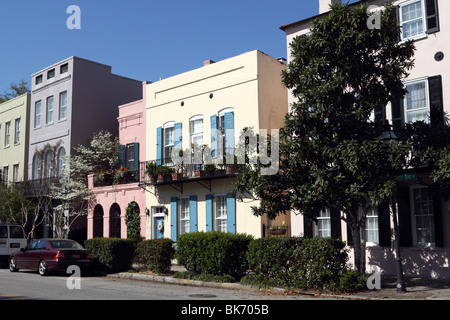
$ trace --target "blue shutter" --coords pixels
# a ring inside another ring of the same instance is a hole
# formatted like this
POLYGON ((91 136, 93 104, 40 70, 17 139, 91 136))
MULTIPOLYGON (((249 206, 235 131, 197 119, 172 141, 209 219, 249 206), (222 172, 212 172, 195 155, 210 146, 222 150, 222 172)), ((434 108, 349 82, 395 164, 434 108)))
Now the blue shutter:
POLYGON ((225 146, 226 150, 223 151, 227 154, 234 154, 235 143, 234 138, 234 114, 235 113, 231 112, 230 113, 226 113, 224 116, 225 136, 225 146))
POLYGON ((213 208, 212 203, 213 197, 211 194, 207 194, 205 198, 206 208, 206 232, 210 232, 213 231, 213 208))
POLYGON ((157 130, 157 142, 156 147, 157 153, 157 157, 156 161, 157 165, 161 165, 162 163, 162 127, 158 127, 157 130))
POLYGON ((197 232, 198 229, 197 224, 197 196, 194 195, 189 197, 189 206, 190 226, 190 232, 197 232))
POLYGON ((227 194, 227 232, 230 233, 236 234, 236 200, 231 194, 227 194))
POLYGON ((133 170, 137 172, 139 169, 139 143, 134 143, 134 168, 133 170))
POLYGON ((171 219, 171 238, 175 243, 177 240, 177 216, 178 218, 177 209, 177 197, 172 197, 171 200, 171 213, 170 211, 171 219))
POLYGON ((182 146, 182 123, 175 123, 174 128, 174 149, 177 150, 177 149, 181 150, 182 146))
POLYGON ((126 167, 126 146, 124 145, 120 145, 119 148, 119 163, 118 161, 119 168, 122 167, 126 167))
POLYGON ((217 117, 218 116, 215 115, 211 116, 211 156, 212 158, 216 158, 218 156, 217 153, 217 145, 218 147, 217 140, 217 117))

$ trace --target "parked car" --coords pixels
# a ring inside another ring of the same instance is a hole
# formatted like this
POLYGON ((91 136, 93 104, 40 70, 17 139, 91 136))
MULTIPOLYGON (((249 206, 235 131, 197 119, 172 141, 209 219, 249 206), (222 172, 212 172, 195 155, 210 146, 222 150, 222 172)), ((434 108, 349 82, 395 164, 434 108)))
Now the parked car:
POLYGON ((22 249, 18 252, 13 253, 10 257, 9 262, 9 268, 11 272, 16 272, 20 269, 24 269, 37 270, 42 277, 53 271, 66 271, 69 266, 75 265, 83 269, 87 268, 91 266, 91 252, 83 248, 80 244, 75 241, 66 239, 37 239, 30 242, 26 248, 22 249))
POLYGON ((2 262, 6 262, 12 253, 18 251, 22 248, 26 248, 27 242, 26 236, 22 226, 17 224, 0 224, 0 259, 2 262))

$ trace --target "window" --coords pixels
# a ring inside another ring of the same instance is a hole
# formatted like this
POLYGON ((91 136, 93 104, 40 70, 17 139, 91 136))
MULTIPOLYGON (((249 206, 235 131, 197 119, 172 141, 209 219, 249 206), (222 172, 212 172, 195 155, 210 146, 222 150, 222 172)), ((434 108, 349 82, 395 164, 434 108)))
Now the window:
POLYGON ((171 155, 174 145, 174 123, 169 123, 171 124, 167 124, 164 128, 163 145, 163 164, 166 164, 171 162, 171 155))
POLYGON ((33 180, 37 180, 41 178, 40 177, 41 163, 40 158, 38 154, 35 154, 33 158, 32 169, 32 178, 33 180))
POLYGON ((8 184, 9 178, 9 166, 5 166, 4 168, 3 166, 3 182, 5 186, 8 184))
POLYGON ((46 124, 50 124, 53 123, 53 108, 54 96, 47 98, 47 111, 46 120, 46 124))
POLYGON ((64 162, 64 158, 66 154, 65 150, 62 146, 58 151, 57 158, 57 169, 58 177, 62 177, 62 175, 64 171, 65 166, 64 162))
POLYGON ((67 91, 60 93, 59 102, 59 120, 63 120, 67 118, 67 91))
POLYGON ((42 105, 41 101, 37 101, 35 105, 35 119, 34 124, 35 128, 40 127, 41 125, 41 111, 42 113, 41 105, 42 105))
POLYGON ((317 218, 317 227, 316 236, 324 238, 331 237, 331 213, 330 208, 326 208, 326 209, 321 210, 317 218))
POLYGON ((20 118, 15 120, 15 130, 14 143, 17 144, 20 142, 20 130, 21 120, 20 118))
POLYGON ((413 230, 413 238, 418 247, 426 247, 435 246, 435 235, 434 212, 434 204, 433 197, 429 193, 427 187, 417 187, 411 189, 412 195, 412 205, 411 209, 413 216, 412 222, 413 230))
POLYGON ((427 123, 429 122, 429 113, 428 90, 428 81, 425 80, 416 82, 405 85, 408 92, 407 92, 404 103, 405 105, 405 116, 406 122, 411 123, 418 121, 423 121, 427 123))
POLYGON ((366 225, 365 229, 366 235, 366 242, 367 246, 374 246, 379 244, 379 237, 378 216, 378 212, 376 208, 369 208, 367 213, 366 220, 366 225))
POLYGON ((7 239, 8 237, 8 233, 7 226, 0 226, 0 239, 7 239))
POLYGON ((49 151, 45 154, 44 163, 44 178, 50 178, 52 175, 52 153, 53 152, 49 151))
POLYGON ((227 232, 227 199, 226 195, 218 195, 215 197, 216 201, 215 211, 214 222, 214 230, 216 231, 227 232))
POLYGON ((191 118, 190 122, 191 134, 191 143, 199 146, 203 145, 203 120, 202 116, 197 116, 192 118, 191 118))
POLYGON ((10 145, 10 130, 11 124, 10 122, 6 122, 5 127, 5 147, 10 145))
POLYGON ((53 70, 49 70, 47 73, 47 79, 50 79, 55 77, 55 69, 51 69, 53 70))
POLYGON ((422 0, 414 0, 412 1, 408 1, 402 4, 401 3, 399 7, 400 13, 399 11, 400 24, 402 28, 402 40, 409 39, 414 39, 419 37, 425 35, 426 28, 425 24, 426 18, 424 5, 422 0))
POLYGON ((61 65, 60 70, 60 74, 62 74, 68 72, 68 63, 61 65))
POLYGON ((189 198, 185 197, 180 199, 180 213, 179 217, 180 221, 179 226, 180 224, 180 230, 179 234, 189 233, 190 231, 190 225, 189 198))
POLYGON ((126 167, 131 170, 135 170, 138 168, 135 168, 135 147, 134 149, 135 144, 130 144, 126 146, 126 167))
POLYGON ((14 165, 13 166, 13 182, 18 182, 19 176, 18 178, 19 172, 19 166, 20 165, 16 164, 14 165))
POLYGON ((36 85, 41 84, 43 80, 43 76, 41 75, 40 75, 36 77, 35 82, 36 85))

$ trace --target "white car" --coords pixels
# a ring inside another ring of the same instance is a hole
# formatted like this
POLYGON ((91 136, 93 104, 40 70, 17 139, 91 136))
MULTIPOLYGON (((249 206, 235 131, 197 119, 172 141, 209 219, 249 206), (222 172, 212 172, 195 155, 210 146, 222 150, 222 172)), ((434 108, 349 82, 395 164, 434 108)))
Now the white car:
POLYGON ((24 230, 22 226, 17 224, 0 224, 0 261, 6 261, 13 252, 19 251, 27 246, 27 239, 24 230))

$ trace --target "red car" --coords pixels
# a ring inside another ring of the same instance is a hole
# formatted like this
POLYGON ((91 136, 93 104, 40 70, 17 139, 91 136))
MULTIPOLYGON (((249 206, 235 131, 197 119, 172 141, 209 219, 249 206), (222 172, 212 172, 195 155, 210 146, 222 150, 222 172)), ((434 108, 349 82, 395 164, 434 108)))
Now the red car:
POLYGON ((91 255, 89 251, 83 248, 80 244, 75 241, 66 239, 37 239, 32 241, 23 249, 12 254, 9 259, 9 268, 11 272, 16 272, 20 269, 24 269, 37 270, 41 276, 45 276, 51 271, 66 271, 69 266, 74 265, 78 266, 83 269, 91 266, 91 255))

